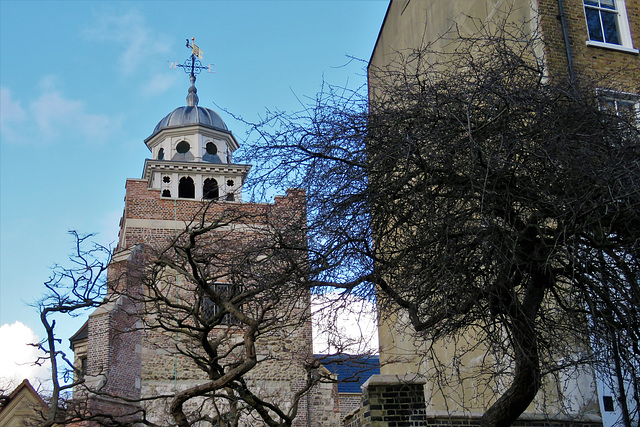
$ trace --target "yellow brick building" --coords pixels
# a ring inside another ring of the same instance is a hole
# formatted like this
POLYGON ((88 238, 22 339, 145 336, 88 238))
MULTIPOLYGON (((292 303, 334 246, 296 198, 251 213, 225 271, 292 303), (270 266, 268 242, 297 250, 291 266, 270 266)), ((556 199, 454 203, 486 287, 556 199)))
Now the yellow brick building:
MULTIPOLYGON (((408 50, 429 46, 430 51, 447 52, 451 47, 451 33, 470 36, 481 26, 512 25, 526 32, 539 34, 542 42, 534 48, 536 57, 542 58, 550 78, 573 79, 577 76, 586 76, 596 82, 602 106, 634 114, 640 119, 640 58, 638 54, 640 45, 640 0, 476 0, 391 0, 369 64, 369 94, 372 99, 377 99, 380 82, 375 70, 389 69, 408 50)), ((396 425, 425 425, 427 419, 448 419, 451 426, 479 417, 492 400, 485 399, 473 384, 462 384, 458 387, 437 384, 424 375, 434 361, 424 357, 428 343, 418 342, 415 334, 401 314, 381 315, 379 327, 381 375, 371 379, 369 397, 387 387, 410 383, 424 385, 425 415, 413 424, 400 423, 396 425)), ((547 384, 545 404, 538 399, 521 418, 523 423, 554 419, 559 421, 579 420, 587 425, 601 425, 601 417, 593 372, 585 372, 569 380, 573 384, 560 393, 547 384)), ((456 356, 451 346, 443 344, 435 350, 442 361, 456 356)), ((467 353, 460 366, 472 371, 475 357, 481 357, 483 351, 467 353)), ((384 421, 367 425, 393 425, 384 421)), ((466 336, 466 340, 473 344, 474 336, 466 336)), ((350 421, 356 425, 357 416, 350 421)))

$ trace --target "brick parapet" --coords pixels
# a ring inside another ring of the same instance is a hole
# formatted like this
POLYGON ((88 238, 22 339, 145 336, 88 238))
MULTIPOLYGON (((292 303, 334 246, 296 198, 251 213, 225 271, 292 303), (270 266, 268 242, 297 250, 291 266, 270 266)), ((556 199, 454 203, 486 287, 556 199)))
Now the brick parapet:
POLYGON ((120 225, 118 251, 143 243, 158 247, 174 238, 186 225, 193 223, 218 223, 226 220, 237 226, 258 229, 275 225, 282 228, 295 227, 300 231, 304 230, 306 219, 306 199, 304 190, 296 189, 289 189, 286 196, 276 196, 274 203, 213 202, 183 199, 162 198, 159 190, 148 188, 147 180, 129 179, 126 184, 125 207, 120 225), (171 222, 175 223, 172 229, 171 222), (140 225, 141 221, 146 223, 140 225))
MULTIPOLYGON (((482 426, 480 416, 462 416, 438 415, 427 411, 424 392, 424 381, 416 381, 391 375, 374 375, 363 385, 362 406, 344 418, 343 427, 407 427, 430 426, 465 427, 479 427, 482 426)), ((516 421, 512 425, 516 427, 603 427, 602 421, 550 420, 542 418, 529 418, 516 421)))

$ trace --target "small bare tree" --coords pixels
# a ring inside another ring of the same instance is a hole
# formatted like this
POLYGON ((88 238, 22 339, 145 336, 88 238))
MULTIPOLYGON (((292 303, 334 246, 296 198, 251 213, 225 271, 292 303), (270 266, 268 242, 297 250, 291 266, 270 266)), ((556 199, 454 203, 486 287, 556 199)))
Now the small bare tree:
POLYGON ((49 427, 67 420, 67 404, 72 389, 83 382, 80 372, 74 362, 60 346, 62 341, 56 332, 56 320, 64 316, 76 317, 87 314, 87 310, 96 308, 108 302, 108 298, 105 298, 107 287, 106 275, 111 255, 110 248, 91 242, 92 235, 81 235, 74 231, 69 231, 75 241, 74 252, 69 256, 70 266, 57 265, 53 267, 51 277, 44 284, 46 290, 43 297, 35 305, 39 310, 41 322, 46 330, 46 337, 34 345, 45 353, 34 363, 41 365, 49 362, 51 369, 51 396, 47 397, 50 411, 42 414, 42 427, 49 427))

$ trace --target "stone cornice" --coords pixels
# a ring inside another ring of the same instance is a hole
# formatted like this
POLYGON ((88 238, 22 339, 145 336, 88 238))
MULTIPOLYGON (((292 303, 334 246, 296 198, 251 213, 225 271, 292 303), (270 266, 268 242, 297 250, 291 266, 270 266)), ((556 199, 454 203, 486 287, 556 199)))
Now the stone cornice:
POLYGON ((184 162, 165 160, 146 159, 145 161, 142 179, 149 180, 151 176, 151 171, 178 172, 204 173, 209 174, 214 173, 246 175, 251 168, 251 165, 243 164, 205 163, 207 162, 184 162))

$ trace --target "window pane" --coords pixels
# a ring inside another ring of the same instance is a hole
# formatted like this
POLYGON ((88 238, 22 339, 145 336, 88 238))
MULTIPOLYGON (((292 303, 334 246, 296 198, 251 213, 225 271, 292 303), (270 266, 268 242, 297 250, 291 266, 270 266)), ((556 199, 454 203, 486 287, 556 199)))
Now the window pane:
POLYGON ((607 12, 602 11, 601 13, 605 36, 605 42, 613 44, 620 44, 618 35, 617 20, 617 13, 607 12))
POLYGON ((593 9, 589 8, 585 8, 585 10, 590 40, 604 42, 600 21, 600 14, 598 10, 593 9))
POLYGON ((638 116, 636 109, 636 105, 633 101, 619 100, 617 105, 618 109, 617 110, 620 115, 632 120, 636 119, 638 116))
POLYGON ((584 4, 589 5, 599 6, 599 1, 597 0, 584 0, 584 4))
POLYGON ((614 407, 613 398, 612 396, 603 396, 603 402, 604 410, 607 412, 612 412, 614 411, 614 407))
POLYGON ((603 99, 600 101, 600 105, 602 109, 613 114, 617 114, 616 104, 615 100, 611 99, 603 99))
POLYGON ((601 7, 615 10, 616 9, 615 5, 614 0, 601 0, 601 7))

